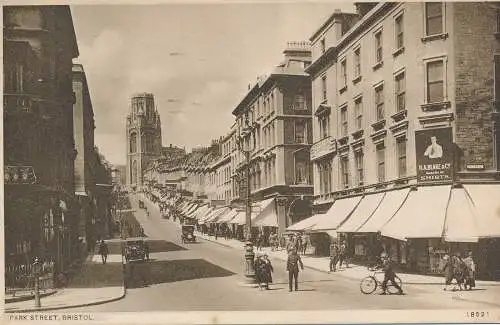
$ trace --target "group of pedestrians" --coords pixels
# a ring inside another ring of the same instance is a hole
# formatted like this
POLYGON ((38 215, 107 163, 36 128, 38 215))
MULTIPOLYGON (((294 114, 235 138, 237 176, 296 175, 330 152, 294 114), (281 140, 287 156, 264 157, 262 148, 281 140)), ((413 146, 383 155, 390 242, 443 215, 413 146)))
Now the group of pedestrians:
MULTIPOLYGON (((258 254, 255 260, 254 265, 256 277, 256 281, 260 289, 264 288, 268 291, 270 289, 269 285, 273 282, 272 275, 274 269, 270 260, 269 259, 267 254, 258 254)), ((288 253, 286 264, 286 271, 288 272, 288 276, 289 292, 292 292, 293 290, 298 291, 298 278, 300 269, 304 270, 304 266, 300 256, 295 249, 290 249, 288 253)))
POLYGON ((460 252, 457 252, 451 256, 447 255, 443 257, 443 271, 445 278, 445 285, 443 290, 448 290, 448 286, 452 285, 451 284, 454 279, 461 290, 462 288, 470 290, 476 286, 475 282, 476 270, 476 266, 474 262, 472 251, 468 251, 466 258, 462 258, 460 252))
POLYGON ((347 248, 346 244, 343 240, 340 244, 340 245, 336 243, 335 242, 330 245, 330 253, 329 272, 335 272, 337 269, 337 265, 338 263, 338 268, 341 268, 344 263, 346 268, 348 268, 347 248))

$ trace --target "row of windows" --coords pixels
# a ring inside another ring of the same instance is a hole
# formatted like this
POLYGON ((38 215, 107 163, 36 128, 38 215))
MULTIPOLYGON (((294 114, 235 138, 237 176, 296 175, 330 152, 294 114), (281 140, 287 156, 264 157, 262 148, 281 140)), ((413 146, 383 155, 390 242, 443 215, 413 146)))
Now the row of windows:
MULTIPOLYGON (((440 2, 429 2, 425 4, 425 36, 430 36, 439 35, 444 33, 444 3, 440 2)), ((404 47, 404 17, 402 13, 394 18, 394 40, 396 52, 404 47)), ((383 58, 383 38, 382 29, 374 33, 374 54, 376 63, 382 62, 383 58)), ((361 61, 360 50, 358 47, 354 52, 354 69, 355 77, 359 76, 361 72, 361 61)), ((343 77, 344 85, 347 85, 346 63, 341 64, 341 76, 343 77)), ((324 37, 320 42, 321 53, 323 53, 327 50, 324 37)))
MULTIPOLYGON (((339 183, 341 188, 358 187, 364 185, 365 176, 364 175, 364 152, 362 150, 354 152, 354 168, 352 171, 348 156, 341 156, 339 159, 339 183)), ((320 194, 325 194, 333 191, 332 174, 332 164, 330 159, 325 159, 317 162, 317 166, 319 174, 319 190, 320 194)), ((398 173, 398 177, 402 178, 407 176, 406 146, 407 142, 405 138, 397 139, 396 154, 398 173)), ((376 166, 377 179, 378 183, 386 181, 386 150, 385 145, 381 144, 376 146, 376 158, 375 162, 376 166)))
MULTIPOLYGON (((426 86, 425 90, 427 103, 437 103, 445 101, 445 70, 444 72, 445 63, 444 59, 438 59, 429 62, 425 62, 426 69, 425 78, 426 86)), ((401 71, 394 76, 394 87, 395 113, 406 110, 406 75, 405 71, 401 71)), ((376 121, 384 120, 386 117, 385 92, 383 82, 374 87, 374 104, 376 121)), ((363 127, 363 100, 362 95, 358 95, 354 100, 354 114, 355 130, 361 130, 363 127)), ((348 136, 349 125, 348 105, 346 104, 340 107, 340 137, 348 136)), ((318 116, 318 124, 321 138, 329 136, 329 116, 318 116)))

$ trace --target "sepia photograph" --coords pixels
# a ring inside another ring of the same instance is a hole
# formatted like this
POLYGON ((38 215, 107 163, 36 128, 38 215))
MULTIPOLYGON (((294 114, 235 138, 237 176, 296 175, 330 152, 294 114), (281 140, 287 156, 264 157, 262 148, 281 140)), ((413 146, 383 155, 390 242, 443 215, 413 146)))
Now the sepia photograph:
POLYGON ((3 5, 3 155, 2 220, 3 224, 4 318, 8 322, 155 324, 329 323, 500 322, 500 2, 178 1, 149 3, 117 1, 87 3, 83 1, 3 5))

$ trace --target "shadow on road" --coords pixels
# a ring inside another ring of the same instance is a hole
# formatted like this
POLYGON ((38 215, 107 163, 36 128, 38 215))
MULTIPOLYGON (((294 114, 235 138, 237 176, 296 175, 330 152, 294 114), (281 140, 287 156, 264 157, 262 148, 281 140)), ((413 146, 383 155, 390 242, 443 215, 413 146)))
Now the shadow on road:
POLYGON ((126 273, 126 278, 127 288, 137 288, 149 285, 174 282, 188 280, 217 277, 226 277, 236 274, 232 272, 206 261, 202 259, 191 259, 187 260, 153 261, 142 263, 127 264, 126 273))
POLYGON ((185 250, 187 249, 183 247, 175 244, 171 242, 163 240, 156 240, 148 239, 147 241, 149 248, 150 253, 177 251, 185 250))

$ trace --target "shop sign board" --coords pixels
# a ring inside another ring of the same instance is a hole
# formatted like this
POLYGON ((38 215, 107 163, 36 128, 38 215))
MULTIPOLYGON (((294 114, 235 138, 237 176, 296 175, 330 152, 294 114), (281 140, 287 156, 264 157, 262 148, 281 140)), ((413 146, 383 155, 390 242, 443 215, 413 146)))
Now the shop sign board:
POLYGON ((421 183, 427 183, 447 181, 452 181, 453 177, 453 161, 454 147, 452 139, 452 129, 450 127, 436 129, 422 130, 415 131, 416 154, 417 174, 417 181, 421 183))

